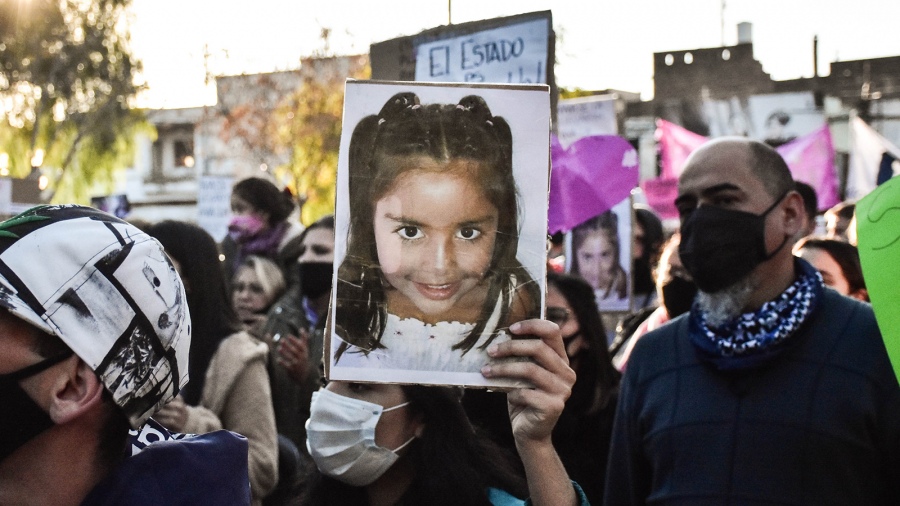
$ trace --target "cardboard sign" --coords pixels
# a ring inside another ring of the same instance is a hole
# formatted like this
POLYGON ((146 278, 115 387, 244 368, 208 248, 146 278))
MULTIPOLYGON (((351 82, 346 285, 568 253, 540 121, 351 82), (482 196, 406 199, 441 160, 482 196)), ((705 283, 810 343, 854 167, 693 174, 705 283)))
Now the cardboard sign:
POLYGON ((900 178, 895 177, 878 187, 871 193, 856 204, 858 248, 865 281, 875 315, 895 372, 900 380, 900 313, 896 307, 900 282, 900 264, 897 260, 900 255, 900 178))
POLYGON ((423 82, 473 82, 496 83, 545 83, 547 79, 549 24, 548 19, 539 19, 452 38, 421 44, 416 48, 416 59, 415 80, 423 82))
POLYGON ((216 176, 201 176, 198 182, 197 211, 197 224, 210 234, 217 242, 221 242, 227 234, 229 221, 231 217, 230 198, 233 178, 216 176))
POLYGON ((603 135, 616 135, 618 130, 614 95, 601 95, 562 100, 558 101, 557 110, 558 138, 563 147, 568 147, 579 139, 590 136, 603 135))
POLYGON ((484 351, 488 344, 511 339, 506 330, 511 323, 543 315, 549 155, 550 98, 548 86, 444 85, 374 81, 348 81, 346 90, 336 198, 335 278, 325 342, 326 376, 336 380, 475 386, 518 386, 514 383, 484 379, 479 370, 491 360, 484 351))

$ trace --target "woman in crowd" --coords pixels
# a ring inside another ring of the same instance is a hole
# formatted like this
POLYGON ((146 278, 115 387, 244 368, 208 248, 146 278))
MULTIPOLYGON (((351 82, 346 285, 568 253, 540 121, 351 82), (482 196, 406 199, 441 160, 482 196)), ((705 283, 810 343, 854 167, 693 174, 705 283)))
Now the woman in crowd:
MULTIPOLYGON (((311 488, 302 504, 310 505, 373 506, 402 504, 455 505, 522 505, 526 487, 495 447, 474 432, 459 402, 458 391, 450 388, 385 384, 367 384, 332 381, 313 397, 307 439, 309 448, 317 467, 311 488)), ((566 505, 587 504, 578 486, 573 487, 552 445, 551 434, 575 379, 574 371, 570 370, 558 328, 547 321, 527 320, 511 325, 510 332, 520 337, 533 336, 539 339, 518 339, 491 345, 488 353, 495 358, 520 357, 532 360, 493 364, 481 372, 487 377, 525 380, 535 387, 511 390, 508 394, 509 419, 526 475, 527 490, 534 505, 566 505)))
POLYGON ((656 292, 652 272, 658 259, 664 239, 662 223, 656 213, 647 206, 635 205, 635 219, 633 227, 633 242, 632 253, 633 261, 632 274, 635 309, 653 306, 656 302, 656 292))
POLYGON ((238 266, 231 284, 232 304, 239 318, 254 336, 261 337, 262 327, 266 318, 266 313, 270 307, 285 292, 285 278, 280 268, 272 261, 266 258, 253 255, 248 257, 238 266))
POLYGON ((862 301, 870 302, 863 275, 857 247, 843 241, 833 239, 813 238, 803 238, 795 245, 794 254, 807 261, 821 273, 824 283, 842 294, 862 301))
POLYGON ((854 217, 855 211, 855 202, 847 200, 837 204, 829 209, 824 213, 826 233, 826 238, 847 242, 850 240, 849 234, 853 233, 850 225, 854 217))
POLYGON ((617 339, 611 348, 613 365, 620 371, 624 371, 628 359, 635 344, 644 334, 659 327, 678 316, 689 311, 698 290, 693 280, 682 264, 678 252, 680 241, 680 234, 676 233, 665 243, 655 274, 657 295, 660 305, 654 309, 646 308, 625 319, 617 330, 617 339))
POLYGON ((302 451, 305 445, 305 434, 304 425, 308 417, 308 408, 312 393, 320 386, 319 371, 322 359, 325 318, 330 298, 334 252, 334 218, 330 215, 319 219, 304 230, 298 239, 297 280, 268 312, 264 335, 270 347, 269 367, 278 432, 289 437, 302 451))
POLYGON ((320 372, 323 353, 325 316, 330 299, 334 252, 334 216, 328 215, 309 225, 301 234, 296 242, 297 250, 296 275, 287 291, 269 310, 263 335, 270 348, 268 368, 276 423, 283 455, 285 451, 284 437, 290 440, 297 450, 296 464, 292 466, 283 457, 279 462, 280 484, 267 501, 275 501, 283 497, 292 497, 305 488, 306 471, 314 467, 307 452, 305 423, 308 419, 311 396, 320 386, 320 372))
POLYGON ((572 391, 553 433, 553 442, 571 478, 580 484, 592 504, 601 504, 603 495, 603 480, 596 477, 605 475, 609 445, 618 392, 619 374, 612 366, 606 344, 606 337, 591 286, 579 277, 548 272, 547 300, 546 318, 559 326, 570 365, 577 375, 572 391))
POLYGON ((277 439, 266 362, 267 346, 240 330, 241 325, 231 305, 214 240, 203 229, 191 224, 174 221, 164 221, 149 228, 146 232, 161 242, 184 282, 192 323, 192 339, 188 368, 190 380, 178 397, 160 410, 154 418, 172 431, 197 434, 226 429, 244 435, 249 441, 249 474, 254 505, 258 505, 277 483, 277 439))
POLYGON ((225 264, 226 276, 230 282, 237 268, 247 256, 254 255, 265 257, 276 262, 283 269, 293 264, 294 258, 289 258, 291 249, 287 245, 303 231, 301 226, 288 220, 296 205, 290 194, 281 191, 272 183, 265 179, 252 177, 243 180, 234 185, 231 196, 232 219, 229 225, 229 233, 221 245, 226 258, 225 264))

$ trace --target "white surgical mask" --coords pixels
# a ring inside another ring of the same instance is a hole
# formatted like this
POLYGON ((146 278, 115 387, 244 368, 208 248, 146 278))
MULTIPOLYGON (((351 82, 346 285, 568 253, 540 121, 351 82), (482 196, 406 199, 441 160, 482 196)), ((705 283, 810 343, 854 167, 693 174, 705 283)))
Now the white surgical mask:
POLYGON ((398 458, 397 452, 415 440, 415 435, 393 451, 375 444, 375 428, 382 413, 406 406, 408 402, 386 409, 380 405, 340 395, 325 389, 312 393, 310 416, 306 423, 307 448, 321 473, 353 486, 365 486, 371 484, 385 473, 398 458))

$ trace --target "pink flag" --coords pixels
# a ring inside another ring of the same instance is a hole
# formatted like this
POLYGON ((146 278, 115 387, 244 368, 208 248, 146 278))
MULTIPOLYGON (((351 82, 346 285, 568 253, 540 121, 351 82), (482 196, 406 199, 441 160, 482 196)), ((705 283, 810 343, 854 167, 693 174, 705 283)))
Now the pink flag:
POLYGON ((839 202, 836 177, 834 167, 834 148, 829 128, 827 124, 809 134, 799 137, 788 143, 776 148, 788 165, 795 180, 805 182, 815 189, 818 199, 819 210, 826 210, 839 202))
POLYGON ((632 189, 637 186, 639 176, 638 155, 629 142, 621 137, 610 135, 583 137, 564 149, 555 136, 551 137, 551 150, 552 166, 548 218, 548 229, 551 233, 570 230, 580 223, 603 213, 628 197, 632 189))
POLYGON ((641 185, 650 206, 664 219, 679 218, 673 202, 677 195, 677 180, 683 169, 686 160, 693 151, 709 139, 665 120, 658 119, 656 134, 660 151, 662 168, 660 177, 653 179, 645 180, 641 185))
POLYGON ((679 177, 684 166, 685 161, 694 150, 709 140, 708 138, 690 131, 666 120, 658 119, 656 135, 659 143, 662 167, 660 177, 666 179, 679 177))
POLYGON ((648 205, 663 219, 672 219, 680 217, 674 204, 674 202, 678 195, 678 178, 669 178, 660 177, 646 180, 641 183, 641 187, 647 199, 648 205))

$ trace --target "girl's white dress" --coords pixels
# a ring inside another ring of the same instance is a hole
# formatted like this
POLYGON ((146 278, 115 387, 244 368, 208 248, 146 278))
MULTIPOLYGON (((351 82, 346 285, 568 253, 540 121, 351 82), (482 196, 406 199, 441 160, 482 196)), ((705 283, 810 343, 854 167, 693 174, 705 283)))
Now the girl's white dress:
MULTIPOLYGON (((350 346, 339 360, 340 366, 407 370, 479 373, 482 367, 494 361, 480 348, 498 326, 501 312, 501 298, 495 307, 477 343, 464 355, 461 350, 453 350, 453 346, 462 341, 475 327, 475 323, 463 323, 455 321, 429 324, 414 318, 400 318, 394 314, 388 313, 384 332, 381 339, 382 348, 370 351, 366 356, 359 347, 350 346)), ((501 329, 491 344, 497 344, 512 339, 505 329, 501 329)))

